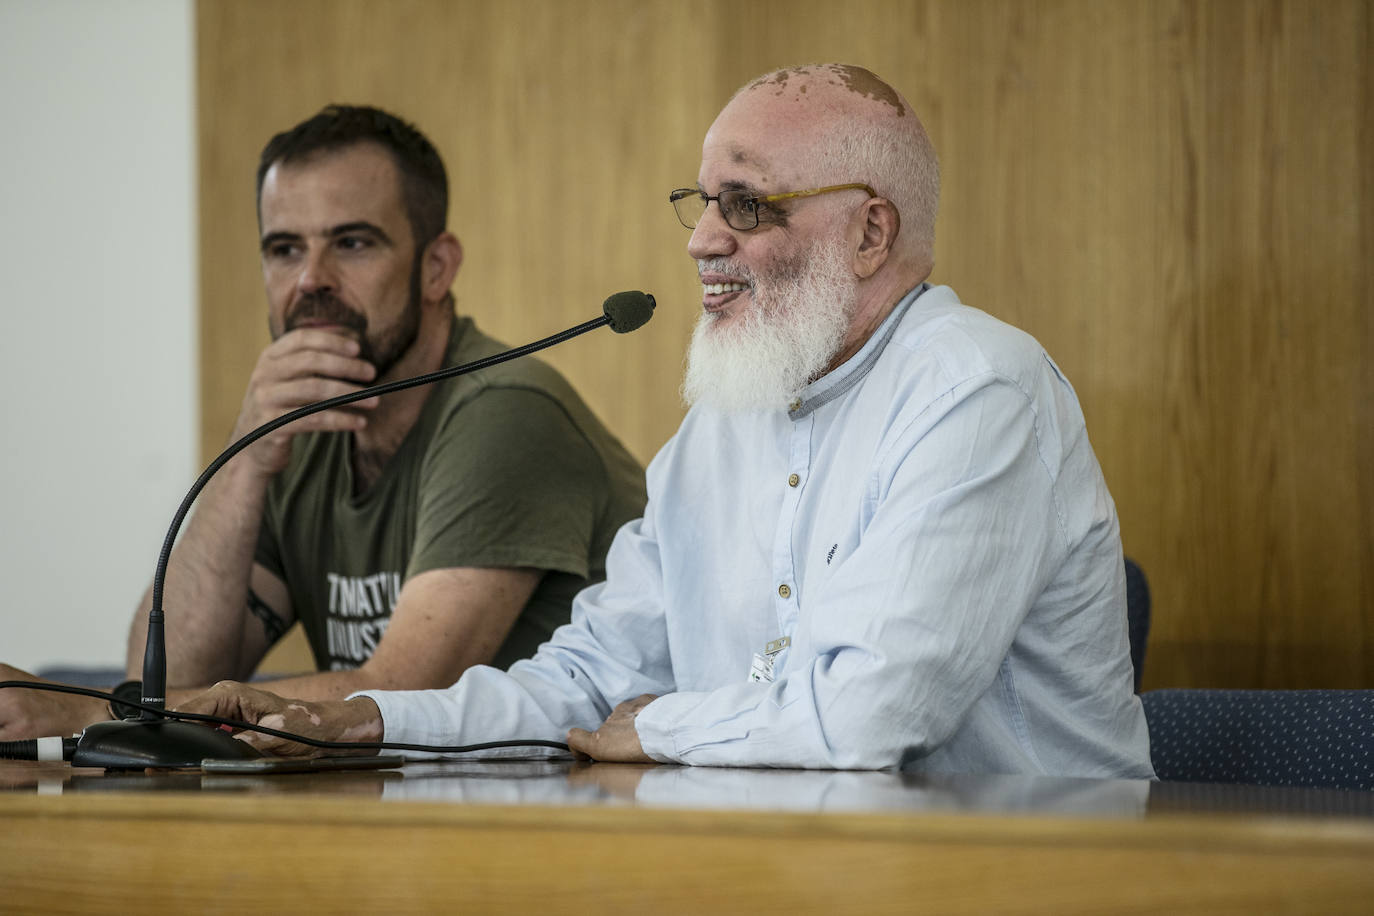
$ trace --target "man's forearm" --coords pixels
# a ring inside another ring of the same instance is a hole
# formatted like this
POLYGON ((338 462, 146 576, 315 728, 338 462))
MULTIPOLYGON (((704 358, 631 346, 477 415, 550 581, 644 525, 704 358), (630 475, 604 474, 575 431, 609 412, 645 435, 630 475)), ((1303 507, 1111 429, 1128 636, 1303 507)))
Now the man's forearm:
MULTIPOLYGON (((243 659, 244 616, 267 481, 250 466, 233 460, 203 491, 199 505, 169 560, 164 590, 169 684, 204 685, 226 678, 243 677, 254 660, 243 659)), ((131 628, 127 656, 129 677, 140 678, 151 599, 151 586, 142 601, 131 628)))
POLYGON ((394 689, 405 686, 385 682, 363 668, 353 670, 320 672, 256 683, 255 685, 284 697, 307 700, 340 700, 360 690, 377 689, 394 689))
MULTIPOLYGON (((311 701, 326 700, 341 700, 361 690, 380 689, 405 689, 413 685, 393 683, 363 669, 320 672, 272 680, 254 682, 253 687, 287 698, 311 701)), ((206 691, 212 684, 169 689, 167 695, 168 707, 177 708, 206 691)))
MULTIPOLYGON (((323 741, 338 742, 372 743, 382 741, 386 726, 377 705, 365 696, 348 702, 336 701, 317 701, 309 703, 280 696, 235 682, 223 682, 179 706, 181 711, 214 716, 255 724, 323 741)), ((346 753, 375 754, 376 749, 320 749, 283 738, 248 732, 244 737, 248 743, 271 755, 306 756, 346 753)))

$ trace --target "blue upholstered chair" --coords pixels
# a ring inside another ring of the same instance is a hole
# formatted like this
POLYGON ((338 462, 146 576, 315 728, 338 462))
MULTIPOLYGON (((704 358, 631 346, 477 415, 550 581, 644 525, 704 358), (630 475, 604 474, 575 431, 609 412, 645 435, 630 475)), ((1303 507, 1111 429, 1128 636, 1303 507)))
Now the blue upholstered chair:
POLYGON ((1160 780, 1374 790, 1374 690, 1284 690, 1160 689, 1140 695, 1149 727, 1153 765, 1160 780))
POLYGON ((1147 579, 1141 567, 1127 556, 1124 560, 1125 571, 1129 645, 1134 671, 1134 686, 1136 693, 1140 691, 1151 612, 1151 597, 1147 579))

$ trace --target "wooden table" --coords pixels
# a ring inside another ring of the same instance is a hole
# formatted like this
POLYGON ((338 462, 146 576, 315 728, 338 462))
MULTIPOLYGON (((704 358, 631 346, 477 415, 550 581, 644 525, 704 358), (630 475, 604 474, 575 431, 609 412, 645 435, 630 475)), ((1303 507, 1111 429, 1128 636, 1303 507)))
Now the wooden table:
POLYGON ((146 775, 74 770, 64 764, 0 763, 0 913, 373 912, 634 913, 863 913, 1374 912, 1374 793, 1194 786, 1130 781, 997 777, 922 777, 890 772, 817 772, 573 764, 566 761, 421 763, 387 771, 243 777, 186 772, 146 775))

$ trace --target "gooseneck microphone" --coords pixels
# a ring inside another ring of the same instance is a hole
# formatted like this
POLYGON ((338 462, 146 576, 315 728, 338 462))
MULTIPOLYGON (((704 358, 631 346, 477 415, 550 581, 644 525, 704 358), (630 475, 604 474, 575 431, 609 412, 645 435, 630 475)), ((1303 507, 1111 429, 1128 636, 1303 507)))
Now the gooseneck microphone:
MULTIPOLYGON (((449 367, 411 378, 381 384, 297 408, 248 432, 218 455, 192 485, 177 510, 162 545, 153 580, 143 671, 142 703, 157 710, 165 710, 166 662, 163 598, 166 569, 177 534, 193 502, 218 470, 236 455, 261 438, 302 417, 372 397, 426 385, 494 366, 547 348, 605 325, 617 333, 629 333, 650 321, 656 304, 652 295, 638 291, 626 291, 610 295, 603 304, 602 316, 529 344, 462 365, 449 367)), ((256 749, 231 737, 227 732, 166 718, 158 712, 145 709, 137 717, 96 723, 83 730, 71 760, 72 765, 127 769, 196 767, 205 758, 238 758, 259 756, 256 749)))

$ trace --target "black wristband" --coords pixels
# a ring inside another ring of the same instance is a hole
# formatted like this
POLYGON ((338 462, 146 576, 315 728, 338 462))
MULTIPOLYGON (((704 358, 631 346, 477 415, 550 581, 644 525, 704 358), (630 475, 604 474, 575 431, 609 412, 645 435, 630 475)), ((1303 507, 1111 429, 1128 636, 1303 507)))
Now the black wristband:
POLYGON ((120 719, 137 717, 141 711, 136 707, 128 705, 128 700, 137 703, 142 702, 142 685, 140 680, 128 680, 115 687, 110 691, 114 697, 109 704, 109 710, 113 719, 120 719))

